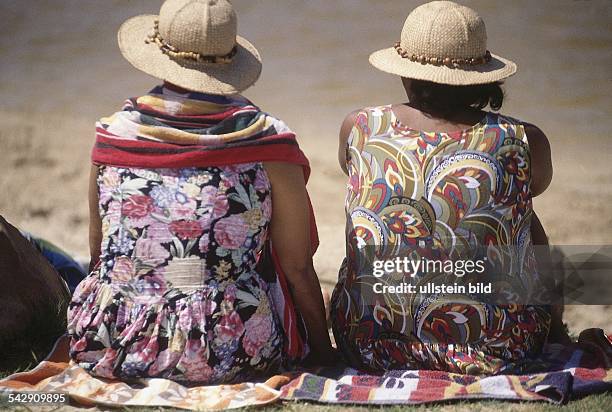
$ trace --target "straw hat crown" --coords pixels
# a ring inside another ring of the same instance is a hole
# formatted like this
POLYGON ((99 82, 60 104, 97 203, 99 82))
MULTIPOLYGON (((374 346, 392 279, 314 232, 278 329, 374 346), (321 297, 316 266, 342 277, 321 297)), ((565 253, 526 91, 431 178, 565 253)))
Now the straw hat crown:
POLYGON ((236 14, 229 2, 225 0, 168 0, 161 7, 159 17, 159 32, 162 38, 178 50, 194 52, 207 56, 221 56, 229 54, 236 44, 237 28, 237 19, 236 14))
POLYGON ((261 58, 256 48, 247 40, 237 34, 237 16, 229 0, 166 0, 161 7, 159 15, 143 15, 134 17, 123 23, 118 33, 118 43, 123 56, 136 68, 150 75, 190 90, 212 94, 227 95, 238 93, 245 90, 256 82, 260 75, 262 67, 261 58))
POLYGON ((487 38, 485 24, 481 17, 472 9, 449 1, 435 1, 416 8, 407 18, 402 29, 400 44, 402 48, 410 54, 421 56, 447 58, 464 59, 481 57, 486 54, 487 38))
POLYGON ((412 79, 424 80, 442 84, 455 85, 469 85, 490 83, 502 80, 514 74, 517 70, 516 63, 489 52, 487 48, 487 35, 484 21, 474 10, 450 1, 434 1, 422 5, 413 10, 406 19, 398 42, 395 46, 380 50, 371 54, 370 63, 380 70, 412 79))

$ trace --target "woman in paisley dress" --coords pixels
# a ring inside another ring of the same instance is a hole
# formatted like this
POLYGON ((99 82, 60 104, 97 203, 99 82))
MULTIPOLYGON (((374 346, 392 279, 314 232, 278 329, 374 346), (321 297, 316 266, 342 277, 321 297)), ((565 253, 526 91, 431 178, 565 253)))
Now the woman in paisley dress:
MULTIPOLYGON (((501 108, 503 100, 501 81, 516 72, 516 64, 488 52, 484 23, 475 11, 451 2, 437 1, 418 7, 407 18, 399 42, 393 47, 373 53, 369 61, 380 70, 401 76, 409 103, 363 108, 347 116, 340 130, 339 161, 349 179, 346 200, 346 244, 347 252, 331 302, 333 329, 336 341, 346 360, 355 367, 373 372, 395 369, 431 369, 473 374, 492 374, 522 370, 541 350, 551 331, 560 335, 560 315, 548 306, 521 304, 497 305, 465 295, 459 302, 444 293, 406 293, 393 290, 386 293, 373 293, 374 284, 386 280, 373 275, 372 266, 362 264, 367 254, 381 260, 391 260, 397 257, 444 262, 488 258, 508 275, 518 276, 528 283, 538 276, 533 243, 546 244, 546 236, 532 208, 532 198, 544 192, 553 177, 548 139, 537 127, 494 112, 501 108)), ((432 274, 421 271, 416 274, 417 282, 429 280, 432 274)), ((485 270, 481 277, 494 276, 485 270)))
POLYGON ((332 356, 319 283, 311 261, 317 245, 316 229, 305 186, 310 167, 293 134, 283 122, 261 111, 239 93, 254 83, 262 69, 258 52, 250 43, 236 35, 236 16, 228 1, 201 1, 167 0, 157 16, 141 16, 128 20, 120 30, 119 41, 123 54, 134 66, 165 81, 146 95, 128 100, 122 110, 98 122, 90 185, 90 243, 93 271, 76 289, 68 313, 71 359, 95 376, 125 380, 158 376, 188 383, 214 384, 254 379, 308 358, 315 362, 327 362, 332 356))

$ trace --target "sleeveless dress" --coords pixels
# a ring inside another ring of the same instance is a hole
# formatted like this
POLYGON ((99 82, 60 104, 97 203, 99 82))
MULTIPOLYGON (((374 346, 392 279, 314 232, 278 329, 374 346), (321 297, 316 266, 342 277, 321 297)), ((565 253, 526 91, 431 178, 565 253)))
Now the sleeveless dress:
POLYGON ((103 244, 100 265, 78 286, 69 309, 68 330, 72 337, 70 357, 92 374, 106 378, 125 379, 147 377, 162 377, 185 382, 220 383, 247 380, 276 369, 283 361, 283 334, 265 282, 257 269, 258 256, 267 238, 271 214, 270 183, 261 162, 219 167, 168 169, 144 169, 101 166, 98 179, 100 215, 102 219, 103 244))
POLYGON ((473 374, 490 374, 521 370, 531 357, 539 353, 549 331, 550 313, 548 307, 528 305, 496 305, 475 300, 462 303, 450 301, 437 291, 429 295, 394 292, 372 295, 372 288, 380 279, 360 266, 365 251, 388 260, 401 256, 445 262, 473 256, 474 251, 481 250, 494 255, 503 270, 527 282, 538 276, 530 232, 532 205, 530 186, 530 155, 524 128, 518 120, 492 113, 467 130, 449 133, 432 133, 410 129, 399 122, 390 106, 363 109, 358 115, 347 144, 348 189, 346 200, 346 243, 347 251, 332 298, 332 323, 336 342, 348 362, 356 368, 377 372, 392 369, 431 369, 473 374), (503 254, 504 248, 512 249, 513 253, 503 254))

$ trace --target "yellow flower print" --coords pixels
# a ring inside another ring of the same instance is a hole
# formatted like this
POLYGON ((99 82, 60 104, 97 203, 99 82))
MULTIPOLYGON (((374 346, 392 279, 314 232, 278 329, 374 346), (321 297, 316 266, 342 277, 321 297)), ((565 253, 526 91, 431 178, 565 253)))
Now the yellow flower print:
POLYGON ((243 218, 247 223, 251 231, 256 231, 259 229, 263 215, 261 209, 250 209, 243 214, 243 218))

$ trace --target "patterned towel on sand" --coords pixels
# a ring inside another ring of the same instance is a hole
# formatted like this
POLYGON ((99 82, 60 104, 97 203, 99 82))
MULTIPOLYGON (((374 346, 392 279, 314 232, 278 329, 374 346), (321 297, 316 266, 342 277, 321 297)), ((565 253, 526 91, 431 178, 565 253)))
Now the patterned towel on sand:
POLYGON ((395 371, 379 376, 361 374, 355 370, 342 367, 320 369, 313 371, 274 376, 263 382, 213 386, 187 387, 165 379, 150 379, 131 384, 94 378, 78 367, 67 363, 67 341, 60 340, 48 358, 32 371, 15 374, 0 381, 0 392, 15 391, 54 391, 67 393, 74 404, 109 406, 167 406, 191 410, 218 410, 274 403, 282 400, 291 401, 301 400, 335 404, 365 404, 374 405, 397 404, 419 404, 455 400, 480 399, 501 399, 527 401, 541 401, 559 404, 591 394, 612 391, 612 336, 606 336, 600 329, 589 329, 581 332, 578 343, 570 346, 548 345, 542 357, 549 366, 545 372, 522 375, 473 376, 436 371, 395 371))

